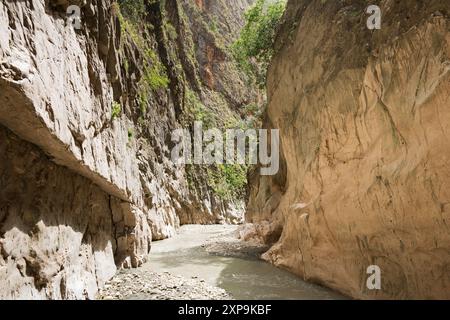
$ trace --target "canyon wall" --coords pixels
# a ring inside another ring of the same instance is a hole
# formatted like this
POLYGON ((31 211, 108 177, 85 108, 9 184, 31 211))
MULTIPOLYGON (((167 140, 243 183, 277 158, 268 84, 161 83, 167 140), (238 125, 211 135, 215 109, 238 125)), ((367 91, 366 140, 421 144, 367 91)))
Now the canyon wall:
POLYGON ((382 10, 381 30, 369 30, 366 26, 368 1, 322 1, 290 0, 277 41, 277 52, 268 73, 268 106, 265 122, 267 127, 280 129, 282 167, 275 177, 259 177, 257 171, 251 174, 247 220, 256 224, 253 236, 273 246, 263 258, 308 279, 336 289, 353 297, 365 299, 391 298, 450 298, 450 170, 448 165, 450 158, 450 1, 374 1, 382 10), (371 290, 366 286, 367 268, 372 265, 381 267, 381 290, 371 290))
POLYGON ((235 0, 241 10, 227 16, 222 10, 219 17, 206 6, 198 7, 194 2, 173 0, 149 3, 146 7, 145 19, 150 31, 144 34, 129 24, 117 10, 117 6, 110 0, 47 0, 17 1, 1 0, 0 8, 0 298, 23 299, 93 299, 99 287, 115 273, 117 268, 137 267, 147 260, 152 241, 172 236, 181 223, 195 223, 240 222, 239 204, 224 200, 216 196, 201 174, 190 183, 186 167, 174 164, 170 159, 171 133, 183 125, 183 120, 189 113, 186 104, 187 90, 193 91, 212 110, 217 104, 230 115, 235 116, 234 108, 253 99, 253 93, 242 84, 223 79, 230 74, 240 75, 224 50, 220 50, 218 43, 230 41, 227 37, 212 36, 198 25, 204 26, 217 18, 217 34, 227 34, 226 27, 238 28, 242 21, 242 12, 248 3, 235 0), (81 29, 75 29, 65 12, 70 5, 79 5, 81 10, 81 29), (208 97, 216 97, 221 103, 208 102, 208 97), (202 43, 193 36, 206 38, 202 43), (155 79, 162 83, 155 86, 155 79))

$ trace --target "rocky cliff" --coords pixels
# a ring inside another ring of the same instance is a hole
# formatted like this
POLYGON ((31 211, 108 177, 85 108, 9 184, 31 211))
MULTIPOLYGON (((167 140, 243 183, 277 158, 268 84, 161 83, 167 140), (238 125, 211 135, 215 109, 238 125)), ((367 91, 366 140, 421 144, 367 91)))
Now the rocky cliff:
POLYGON ((181 223, 195 223, 236 222, 240 220, 239 202, 221 199, 208 184, 204 174, 196 172, 191 180, 187 168, 173 164, 170 158, 171 132, 190 121, 192 101, 214 112, 221 112, 221 117, 239 118, 236 108, 253 100, 254 94, 239 81, 226 80, 232 76, 239 80, 241 76, 223 48, 231 39, 228 35, 242 25, 242 12, 251 1, 234 0, 230 11, 223 1, 150 1, 145 4, 144 29, 136 27, 122 15, 117 4, 109 0, 47 0, 17 1, 1 0, 0 6, 0 298, 38 298, 93 299, 99 287, 121 267, 136 267, 146 261, 152 239, 161 239, 172 235, 181 223), (80 6, 81 28, 76 30, 66 15, 69 5, 80 6))
POLYGON ((321 283, 357 298, 450 298, 450 171, 448 165, 450 158, 450 108, 450 3, 446 1, 374 1, 382 10, 382 25, 380 30, 369 30, 366 26, 368 1, 323 1, 290 0, 277 43, 277 52, 268 75, 268 92, 269 104, 266 116, 266 126, 280 129, 283 166, 278 175, 273 177, 259 177, 256 170, 252 177, 247 220, 256 224, 253 235, 274 246, 263 256, 269 261, 298 274, 308 280, 321 283), (372 265, 381 267, 381 290, 371 290, 366 286, 367 268, 372 265))

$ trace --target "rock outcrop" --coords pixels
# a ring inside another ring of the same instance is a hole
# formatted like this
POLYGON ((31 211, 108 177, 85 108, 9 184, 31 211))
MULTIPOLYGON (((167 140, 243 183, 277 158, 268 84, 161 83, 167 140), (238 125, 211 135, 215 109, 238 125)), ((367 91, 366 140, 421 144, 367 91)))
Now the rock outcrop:
MULTIPOLYGON (((233 115, 233 109, 251 99, 253 94, 241 83, 235 84, 222 78, 234 70, 226 52, 218 50, 219 37, 205 41, 205 46, 192 36, 209 35, 196 27, 195 20, 207 25, 217 13, 206 11, 209 5, 198 8, 190 1, 170 1, 152 2, 146 8, 146 18, 153 29, 143 36, 123 31, 127 26, 111 0, 37 0, 33 1, 0 1, 0 10, 0 298, 93 299, 98 289, 120 268, 137 267, 147 259, 151 241, 170 237, 182 223, 197 223, 236 222, 240 220, 237 205, 217 198, 200 174, 190 187, 185 168, 173 164, 170 158, 171 132, 182 125, 187 89, 195 91, 205 104, 214 108, 214 103, 206 99, 219 96, 222 109, 233 115), (149 67, 165 70, 170 81, 167 87, 146 86, 145 93, 140 85, 149 67), (81 29, 75 29, 65 12, 70 5, 78 5, 81 10, 81 29)), ((236 14, 217 17, 219 30, 228 25, 236 29, 243 20, 236 14)), ((244 9, 244 1, 236 1, 244 9)))
POLYGON ((48 297, 56 299, 87 298, 91 299, 95 296, 98 286, 102 286, 116 271, 115 256, 118 264, 125 262, 120 258, 141 259, 149 250, 150 233, 149 229, 134 234, 126 232, 126 228, 134 229, 137 224, 148 227, 143 221, 137 222, 138 217, 145 220, 145 216, 131 205, 103 191, 91 181, 67 169, 52 162, 39 148, 22 140, 8 130, 2 127, 0 131, 1 145, 1 165, 0 173, 2 178, 0 196, 1 203, 0 280, 2 298, 34 299, 48 297), (137 246, 135 237, 139 237, 141 243, 137 246))
POLYGON ((311 281, 319 282, 356 298, 450 298, 450 171, 448 165, 450 158, 450 100, 450 3, 446 1, 376 1, 382 12, 381 30, 369 30, 366 26, 366 1, 322 1, 290 0, 288 4, 284 22, 277 40, 277 52, 268 74, 268 94, 269 104, 266 115, 266 126, 280 129, 282 166, 277 176, 264 178, 252 173, 247 220, 255 224, 252 235, 274 246, 263 256, 270 262, 294 272, 311 281), (381 290, 370 290, 365 284, 368 278, 367 269, 371 264, 381 267, 381 290))

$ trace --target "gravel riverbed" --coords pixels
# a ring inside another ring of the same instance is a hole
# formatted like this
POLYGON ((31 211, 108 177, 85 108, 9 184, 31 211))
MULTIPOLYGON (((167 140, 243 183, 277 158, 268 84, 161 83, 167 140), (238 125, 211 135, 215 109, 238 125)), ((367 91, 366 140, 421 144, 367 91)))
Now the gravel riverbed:
POLYGON ((235 299, 254 300, 294 299, 299 300, 345 299, 347 298, 329 289, 307 282, 288 272, 275 267, 261 260, 259 256, 269 248, 255 243, 238 240, 238 226, 220 225, 204 226, 194 225, 182 226, 177 235, 172 238, 153 243, 149 261, 140 268, 120 271, 104 288, 98 295, 98 299, 121 300, 227 300, 235 299))
MULTIPOLYGON (((99 293, 97 299, 102 300, 121 300, 132 299, 161 300, 227 300, 234 298, 221 288, 207 284, 205 280, 195 276, 189 278, 172 274, 169 272, 157 272, 151 271, 147 268, 139 268, 130 270, 122 270, 110 281, 106 285, 99 293)), ((198 239, 196 243, 191 243, 178 239, 178 243, 173 239, 164 240, 164 243, 154 243, 156 250, 151 251, 181 250, 185 247, 201 247, 207 254, 228 257, 236 257, 243 258, 258 259, 260 255, 266 248, 241 241, 237 237, 237 226, 207 226, 214 231, 214 232, 198 239)), ((196 232, 200 226, 186 226, 181 229, 181 234, 187 234, 191 232, 196 232)), ((152 256, 151 254, 149 260, 151 265, 152 256)))
POLYGON ((188 279, 168 273, 144 272, 138 270, 134 272, 120 272, 114 279, 110 281, 100 293, 98 299, 103 300, 126 300, 128 299, 139 300, 143 299, 148 300, 226 300, 233 299, 223 289, 206 284, 205 281, 197 278, 188 279))

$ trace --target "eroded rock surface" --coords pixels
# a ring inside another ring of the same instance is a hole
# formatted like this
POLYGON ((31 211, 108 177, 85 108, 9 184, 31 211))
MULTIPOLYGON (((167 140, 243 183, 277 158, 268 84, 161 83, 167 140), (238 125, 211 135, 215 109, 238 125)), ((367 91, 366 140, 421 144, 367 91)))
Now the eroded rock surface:
POLYGON ((276 177, 259 177, 253 173, 247 220, 257 224, 248 233, 274 246, 263 257, 276 265, 290 270, 309 280, 319 282, 357 298, 450 298, 450 179, 449 160, 450 108, 450 3, 446 1, 378 1, 383 17, 381 30, 373 31, 366 29, 365 1, 292 1, 288 3, 286 19, 277 42, 278 51, 269 72, 268 87, 269 102, 266 126, 281 129, 282 168, 276 177), (371 265, 378 265, 382 271, 382 290, 368 290, 366 269, 371 265))
MULTIPOLYGON (((1 165, 0 201, 1 205, 0 218, 1 225, 0 232, 0 281, 2 298, 40 299, 44 298, 61 299, 71 299, 94 298, 98 287, 103 285, 116 271, 115 258, 139 259, 134 255, 141 250, 148 253, 150 238, 150 230, 139 234, 142 242, 140 248, 135 248, 135 243, 130 241, 133 236, 127 232, 128 228, 132 229, 139 214, 132 211, 131 205, 106 193, 91 181, 63 167, 56 165, 36 147, 22 140, 5 128, 0 127, 0 149, 1 165)), ((116 261, 118 265, 124 261, 116 261)))
MULTIPOLYGON (((230 85, 222 78, 235 71, 225 53, 216 54, 218 39, 209 39, 207 47, 195 43, 192 37, 206 30, 195 30, 199 14, 204 26, 215 15, 187 1, 156 2, 146 7, 148 23, 154 27, 145 39, 154 65, 160 64, 166 69, 170 82, 167 88, 154 88, 144 96, 140 90, 140 80, 145 72, 144 53, 133 35, 123 32, 124 26, 111 0, 64 1, 48 0, 0 1, 0 157, 1 186, 0 212, 0 298, 62 298, 71 299, 94 298, 97 291, 119 268, 137 267, 147 260, 151 240, 169 238, 182 223, 239 222, 242 218, 239 204, 217 199, 201 175, 189 187, 185 168, 173 164, 170 158, 171 134, 181 123, 187 87, 197 92, 205 104, 220 105, 228 111, 244 102, 234 98, 252 99, 252 94, 242 83, 230 85), (73 4, 81 7, 81 29, 77 31, 67 19, 66 9, 73 4), (170 38, 165 28, 170 21, 176 34, 170 38)), ((222 28, 229 21, 243 21, 236 13, 228 18, 220 19, 222 28)))

